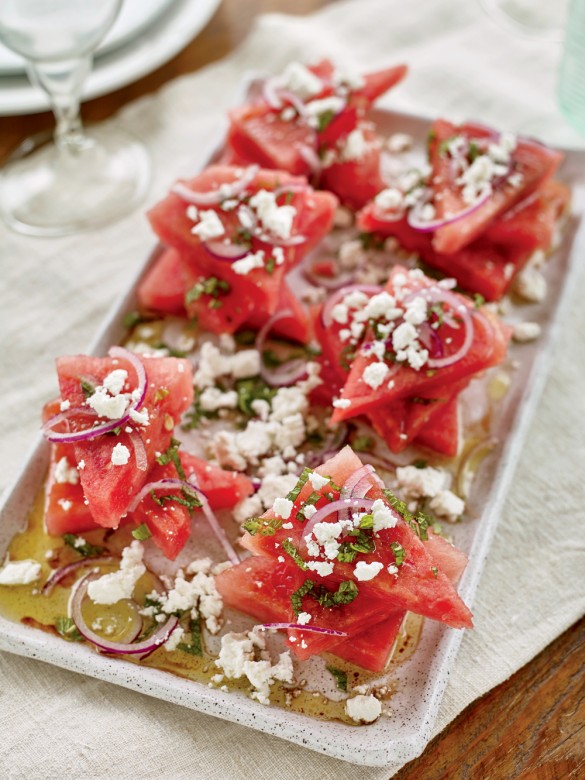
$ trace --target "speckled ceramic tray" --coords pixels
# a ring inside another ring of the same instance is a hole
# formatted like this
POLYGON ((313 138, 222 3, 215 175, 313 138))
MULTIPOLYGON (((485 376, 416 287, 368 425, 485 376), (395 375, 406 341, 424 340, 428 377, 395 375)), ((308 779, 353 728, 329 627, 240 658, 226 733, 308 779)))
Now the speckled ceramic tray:
MULTIPOLYGON (((275 707, 266 707, 237 692, 224 692, 165 672, 97 654, 88 644, 66 643, 56 636, 0 618, 0 648, 94 677, 272 734, 323 753, 357 764, 380 765, 411 760, 422 752, 429 739, 447 681, 463 634, 426 620, 417 650, 408 661, 396 666, 392 678, 397 690, 390 702, 390 713, 372 725, 357 727, 317 719, 275 707)), ((471 606, 497 523, 545 378, 555 335, 568 291, 573 288, 578 258, 585 252, 585 231, 580 227, 585 197, 582 175, 585 161, 585 152, 568 151, 559 177, 574 188, 573 213, 561 244, 545 268, 549 291, 545 303, 521 306, 516 316, 542 324, 543 336, 534 343, 511 347, 511 363, 514 367, 511 387, 492 420, 492 433, 500 442, 478 470, 467 504, 467 521, 454 527, 455 542, 469 554, 469 564, 458 589, 463 599, 471 606)), ((46 472, 49 446, 40 439, 0 510, 0 557, 4 557, 9 541, 23 526, 46 472)), ((124 314, 135 307, 135 291, 138 280, 114 307, 90 352, 100 355, 127 334, 122 322, 124 314)), ((375 117, 383 134, 389 135, 398 130, 411 134, 422 150, 430 121, 422 117, 379 111, 375 117)), ((319 671, 308 669, 306 673, 318 676, 319 671)))

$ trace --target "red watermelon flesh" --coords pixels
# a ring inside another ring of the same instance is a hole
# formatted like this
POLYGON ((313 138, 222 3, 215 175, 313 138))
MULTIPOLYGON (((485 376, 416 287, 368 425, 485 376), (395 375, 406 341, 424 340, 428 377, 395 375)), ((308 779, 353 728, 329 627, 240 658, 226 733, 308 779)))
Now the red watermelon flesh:
MULTIPOLYGON (((463 627, 471 625, 470 614, 442 570, 434 571, 435 564, 426 551, 424 545, 405 522, 399 521, 395 528, 380 530, 376 550, 359 558, 367 563, 378 562, 383 566, 377 577, 360 584, 360 594, 363 590, 375 598, 387 598, 395 609, 409 610, 446 623, 454 627, 463 627), (392 543, 399 543, 405 551, 405 560, 397 576, 388 572, 386 567, 394 562, 394 555, 391 548, 392 543)), ((293 525, 292 529, 277 528, 273 535, 245 534, 242 541, 243 546, 257 554, 275 558, 282 554, 282 542, 289 538, 303 557, 307 556, 303 541, 304 523, 297 518, 297 513, 313 487, 307 483, 296 500, 289 521, 293 525)), ((361 460, 346 446, 339 454, 319 467, 318 473, 330 476, 336 485, 343 485, 348 476, 361 466, 361 460)), ((334 584, 354 579, 353 569, 355 565, 335 560, 332 574, 322 578, 315 572, 311 572, 311 579, 330 587, 334 584)), ((368 495, 373 498, 382 498, 379 488, 373 487, 368 495)), ((262 516, 267 522, 274 519, 274 513, 270 510, 262 516)), ((316 505, 318 509, 327 502, 322 498, 316 505)), ((333 515, 324 522, 334 522, 333 515)))
MULTIPOLYGON (((280 313, 289 311, 290 315, 282 317, 276 320, 271 330, 271 335, 304 344, 308 343, 312 335, 312 328, 306 307, 300 302, 287 283, 283 281, 280 288, 276 312, 280 313)), ((266 313, 255 309, 251 314, 250 318, 243 327, 258 330, 269 320, 266 313)))
POLYGON ((185 313, 185 294, 195 283, 197 277, 189 265, 182 260, 179 252, 175 249, 170 248, 164 250, 141 281, 137 290, 138 303, 141 308, 163 313, 180 315, 185 313))
MULTIPOLYGON (((429 371, 423 367, 417 371, 406 365, 392 364, 387 379, 376 389, 370 387, 363 379, 364 370, 377 359, 373 356, 359 351, 353 360, 343 394, 345 399, 351 399, 351 405, 346 409, 336 408, 331 419, 332 423, 380 408, 396 400, 433 392, 445 392, 456 382, 468 379, 489 367, 498 364, 504 358, 509 337, 509 329, 505 328, 493 314, 483 307, 476 310, 468 299, 453 293, 458 301, 468 308, 473 324, 473 340, 469 349, 461 358, 452 364, 429 371)), ((427 277, 413 279, 403 267, 396 266, 388 283, 387 291, 393 293, 393 280, 398 276, 407 275, 407 289, 415 290, 432 287, 437 283, 427 277)), ((463 337, 463 329, 452 327, 446 320, 434 331, 445 345, 451 340, 450 349, 454 352, 463 337)))
POLYGON ((455 457, 459 451, 460 441, 460 430, 458 397, 456 396, 439 408, 428 423, 419 432, 414 441, 417 444, 449 457, 455 457))
POLYGON ((398 612, 392 614, 388 617, 355 636, 347 639, 332 647, 327 651, 348 662, 372 672, 380 672, 385 669, 397 641, 406 613, 398 612))
MULTIPOLYGON (((83 461, 85 466, 80 472, 80 480, 92 514, 98 525, 117 528, 134 497, 146 482, 148 472, 154 463, 157 452, 163 452, 169 446, 174 426, 193 401, 192 373, 189 361, 172 358, 142 358, 149 383, 143 408, 149 411, 149 425, 130 424, 142 442, 146 454, 147 468, 143 471, 137 468, 134 448, 130 434, 124 429, 118 435, 106 434, 89 441, 74 444, 75 462, 83 461), (116 466, 111 462, 113 447, 119 443, 130 451, 129 463, 116 466)), ((123 359, 97 358, 80 355, 69 357, 62 357, 57 360, 57 369, 62 399, 70 402, 72 408, 84 406, 85 396, 81 386, 82 379, 94 386, 101 385, 105 377, 116 368, 127 369, 130 391, 137 386, 135 372, 131 364, 123 359)), ((87 426, 87 418, 83 417, 78 421, 71 417, 70 424, 75 428, 87 426)))
MULTIPOLYGON (((448 254, 455 253, 481 235, 493 220, 532 193, 555 172, 562 159, 562 154, 531 140, 519 137, 511 156, 513 172, 522 175, 521 183, 516 186, 509 183, 507 177, 496 183, 489 200, 461 219, 436 230, 433 237, 433 245, 437 252, 448 254)), ((481 125, 470 123, 457 127, 443 120, 437 120, 432 127, 432 140, 429 146, 429 154, 432 167, 431 186, 434 192, 437 219, 449 214, 456 214, 468 207, 461 194, 461 186, 456 180, 458 174, 454 169, 450 156, 442 151, 442 144, 458 134, 478 143, 483 139, 497 141, 497 134, 481 125)))

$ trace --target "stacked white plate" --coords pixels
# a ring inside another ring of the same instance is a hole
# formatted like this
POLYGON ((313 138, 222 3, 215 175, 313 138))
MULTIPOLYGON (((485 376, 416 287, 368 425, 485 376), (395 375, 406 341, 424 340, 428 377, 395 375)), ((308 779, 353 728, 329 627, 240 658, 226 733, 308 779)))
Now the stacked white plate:
MULTIPOLYGON (((96 52, 93 69, 85 85, 83 93, 83 100, 97 97, 129 84, 160 67, 186 46, 205 26, 222 0, 125 0, 120 15, 96 52)), ((40 88, 32 86, 28 79, 24 60, 0 44, 0 115, 17 115, 44 111, 50 108, 46 95, 40 88)))

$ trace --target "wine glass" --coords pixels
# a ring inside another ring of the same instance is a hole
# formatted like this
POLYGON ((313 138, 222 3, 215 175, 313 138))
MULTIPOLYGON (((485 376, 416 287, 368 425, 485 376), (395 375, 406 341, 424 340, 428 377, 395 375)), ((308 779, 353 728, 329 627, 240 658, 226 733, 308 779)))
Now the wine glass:
POLYGON ((112 25, 120 10, 122 0, 0 0, 0 41, 26 59, 30 80, 47 92, 56 120, 54 136, 46 133, 24 141, 0 171, 0 210, 8 225, 18 232, 39 236, 59 236, 101 226, 121 217, 133 209, 144 195, 149 179, 149 159, 143 145, 128 134, 114 128, 96 127, 84 131, 81 123, 79 108, 82 86, 91 69, 93 52, 112 25))

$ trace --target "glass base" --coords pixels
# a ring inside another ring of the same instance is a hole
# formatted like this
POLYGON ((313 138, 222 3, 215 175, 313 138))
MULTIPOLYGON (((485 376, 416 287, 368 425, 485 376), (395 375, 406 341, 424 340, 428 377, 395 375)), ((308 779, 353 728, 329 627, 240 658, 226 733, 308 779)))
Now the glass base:
POLYGON ((0 171, 0 213, 8 225, 17 232, 37 236, 60 236, 101 227, 121 218, 133 210, 144 197, 150 176, 150 165, 148 155, 143 145, 127 133, 116 129, 96 127, 86 131, 80 142, 73 147, 62 148, 54 143, 52 137, 47 134, 28 139, 20 146, 0 171))

